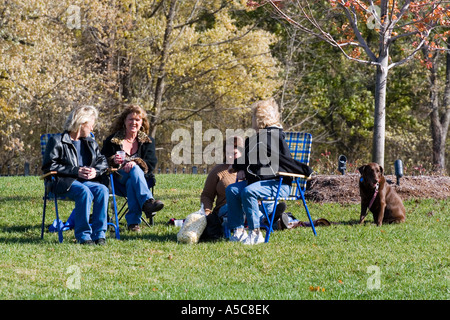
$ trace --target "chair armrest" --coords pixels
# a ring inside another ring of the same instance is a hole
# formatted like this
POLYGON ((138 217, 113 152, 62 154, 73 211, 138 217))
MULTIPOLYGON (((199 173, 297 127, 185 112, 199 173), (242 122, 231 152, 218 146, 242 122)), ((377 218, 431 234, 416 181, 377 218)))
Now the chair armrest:
POLYGON ((301 174, 290 173, 284 172, 277 172, 277 175, 284 176, 288 176, 296 178, 302 178, 308 180, 309 180, 313 177, 310 176, 306 176, 301 174))
POLYGON ((40 179, 43 180, 49 177, 49 176, 56 175, 57 173, 57 171, 52 171, 45 173, 46 174, 40 176, 40 179))

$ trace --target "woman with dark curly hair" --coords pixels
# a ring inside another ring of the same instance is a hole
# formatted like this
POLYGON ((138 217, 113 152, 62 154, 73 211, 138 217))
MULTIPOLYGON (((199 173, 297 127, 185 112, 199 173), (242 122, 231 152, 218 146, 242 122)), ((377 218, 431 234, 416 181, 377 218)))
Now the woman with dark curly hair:
POLYGON ((154 184, 154 177, 153 172, 157 162, 154 139, 149 136, 149 123, 147 118, 147 114, 143 108, 137 105, 127 105, 113 124, 110 136, 107 137, 103 143, 102 153, 107 157, 110 166, 118 169, 114 176, 115 192, 120 196, 126 196, 128 200, 128 212, 125 217, 126 218, 129 230, 139 232, 142 213, 142 210, 148 218, 154 217, 155 213, 163 208, 164 204, 160 200, 155 200, 150 189, 154 184))

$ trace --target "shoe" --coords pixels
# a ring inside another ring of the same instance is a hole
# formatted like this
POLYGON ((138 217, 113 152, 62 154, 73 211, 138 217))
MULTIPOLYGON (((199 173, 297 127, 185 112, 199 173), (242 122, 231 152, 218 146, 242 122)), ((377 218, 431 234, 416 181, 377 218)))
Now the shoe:
MULTIPOLYGON (((274 219, 274 225, 276 226, 278 221, 279 221, 287 207, 286 203, 284 202, 279 202, 276 209, 274 219)), ((269 224, 269 222, 265 216, 261 222, 268 226, 269 224)))
POLYGON ((139 225, 137 224, 130 224, 127 229, 130 231, 135 232, 141 232, 141 229, 139 225))
POLYGON ((242 242, 246 245, 251 245, 258 244, 266 242, 265 241, 264 237, 263 237, 261 232, 258 228, 257 230, 253 230, 249 233, 248 237, 242 242))
POLYGON ((94 241, 90 240, 86 240, 82 242, 79 243, 82 245, 86 245, 91 246, 89 245, 94 245, 94 241))
POLYGON ((278 221, 282 216, 287 207, 287 206, 285 202, 279 202, 277 205, 277 207, 275 213, 274 222, 278 221))
POLYGON ((106 245, 106 239, 104 238, 99 238, 99 239, 95 241, 96 246, 97 245, 101 245, 100 246, 106 245))
POLYGON ((283 212, 281 215, 280 222, 281 231, 282 230, 292 228, 292 225, 290 223, 290 219, 288 214, 283 212))
POLYGON ((230 241, 235 242, 241 242, 245 240, 248 236, 246 231, 242 228, 238 228, 240 229, 236 229, 234 233, 229 239, 230 241))
POLYGON ((163 202, 159 201, 160 200, 148 199, 144 204, 142 208, 147 218, 149 218, 149 219, 155 215, 157 211, 161 210, 164 206, 163 202))

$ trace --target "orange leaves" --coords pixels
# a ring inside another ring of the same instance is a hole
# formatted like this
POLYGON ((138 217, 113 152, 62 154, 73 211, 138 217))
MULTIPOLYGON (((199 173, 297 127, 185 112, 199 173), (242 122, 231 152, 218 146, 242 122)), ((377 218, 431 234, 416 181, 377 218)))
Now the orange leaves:
MULTIPOLYGON (((309 289, 310 292, 319 292, 321 293, 326 292, 326 288, 322 286, 312 285, 310 285, 308 289, 309 289)), ((343 285, 344 284, 343 280, 339 279, 337 281, 339 285, 343 285)))
POLYGON ((325 288, 324 287, 316 286, 318 287, 310 286, 309 289, 310 291, 325 292, 325 288))

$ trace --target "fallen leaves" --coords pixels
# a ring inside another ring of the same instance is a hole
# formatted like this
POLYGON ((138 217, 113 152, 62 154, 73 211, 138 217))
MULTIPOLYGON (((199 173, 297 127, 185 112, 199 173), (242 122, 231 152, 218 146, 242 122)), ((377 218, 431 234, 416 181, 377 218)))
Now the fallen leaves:
POLYGON ((310 291, 325 292, 325 288, 323 287, 318 286, 316 287, 314 286, 310 286, 309 289, 310 291))

